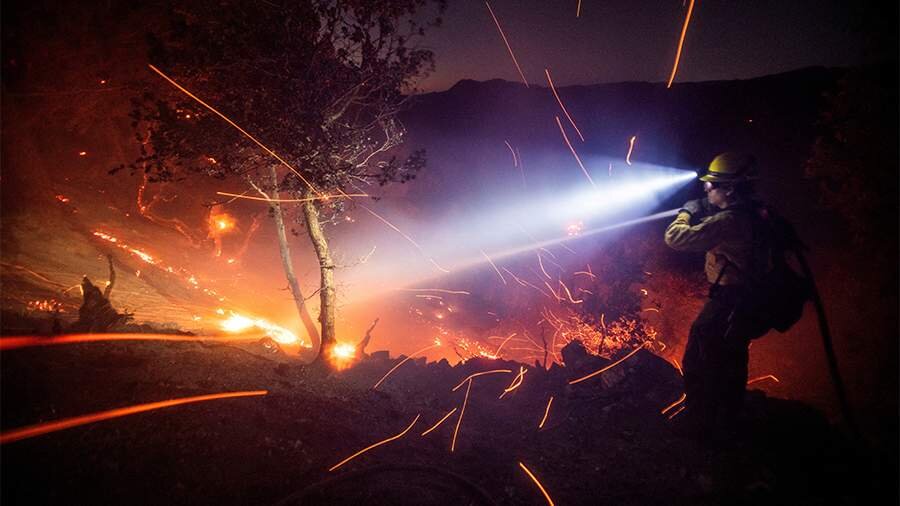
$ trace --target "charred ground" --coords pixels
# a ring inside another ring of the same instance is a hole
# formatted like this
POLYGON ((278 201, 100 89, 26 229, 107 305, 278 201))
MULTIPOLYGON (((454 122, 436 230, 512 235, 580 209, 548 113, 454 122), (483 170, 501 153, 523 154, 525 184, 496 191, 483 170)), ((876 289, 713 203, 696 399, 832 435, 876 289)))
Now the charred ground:
POLYGON ((147 402, 225 391, 268 389, 265 397, 222 400, 170 408, 116 419, 3 445, 3 502, 11 504, 271 504, 541 504, 541 493, 517 465, 522 462, 537 475, 557 504, 854 504, 892 488, 888 461, 860 448, 815 410, 799 402, 768 398, 759 390, 751 390, 741 426, 732 437, 689 437, 678 432, 678 420, 659 413, 682 393, 679 374, 668 362, 644 350, 599 376, 572 386, 567 381, 606 365, 608 361, 568 350, 569 367, 528 367, 520 387, 498 400, 516 374, 498 373, 474 378, 453 453, 450 448, 458 411, 425 437, 420 434, 463 401, 466 388, 450 390, 472 373, 497 369, 519 370, 521 364, 499 360, 471 360, 452 368, 447 362, 408 361, 375 390, 371 387, 400 360, 378 351, 343 373, 301 366, 267 344, 130 343, 28 348, 3 357, 3 406, 2 429, 147 402), (418 415, 419 419, 405 436, 357 457, 333 472, 327 470, 360 449, 401 432, 418 415), (551 395, 554 399, 543 428, 538 428, 551 395))

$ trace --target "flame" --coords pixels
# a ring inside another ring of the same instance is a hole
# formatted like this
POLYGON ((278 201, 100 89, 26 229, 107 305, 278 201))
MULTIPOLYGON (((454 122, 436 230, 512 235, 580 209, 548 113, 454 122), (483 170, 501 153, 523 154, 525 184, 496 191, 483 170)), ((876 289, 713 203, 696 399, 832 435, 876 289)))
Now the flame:
POLYGON ((234 230, 236 225, 236 219, 227 213, 222 213, 220 214, 210 214, 209 223, 209 230, 210 235, 215 236, 224 235, 234 230))
POLYGON ((231 333, 241 333, 253 328, 257 328, 266 332, 269 337, 281 344, 298 344, 303 347, 308 348, 312 348, 311 344, 301 339, 294 333, 282 327, 260 318, 250 317, 230 311, 230 317, 220 323, 220 328, 225 331, 231 333))
POLYGON ((339 371, 348 367, 356 359, 356 346, 349 343, 338 343, 329 349, 329 358, 339 371))

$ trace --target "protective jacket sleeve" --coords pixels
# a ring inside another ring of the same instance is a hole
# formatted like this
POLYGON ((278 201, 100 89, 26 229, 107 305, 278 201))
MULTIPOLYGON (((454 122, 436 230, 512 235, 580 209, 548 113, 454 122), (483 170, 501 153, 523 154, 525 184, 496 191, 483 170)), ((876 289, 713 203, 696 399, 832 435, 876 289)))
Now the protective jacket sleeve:
POLYGON ((667 245, 676 250, 698 252, 707 251, 719 244, 729 235, 728 217, 724 215, 731 213, 719 213, 703 219, 696 225, 690 225, 691 214, 687 212, 681 212, 667 228, 664 235, 664 239, 667 245))

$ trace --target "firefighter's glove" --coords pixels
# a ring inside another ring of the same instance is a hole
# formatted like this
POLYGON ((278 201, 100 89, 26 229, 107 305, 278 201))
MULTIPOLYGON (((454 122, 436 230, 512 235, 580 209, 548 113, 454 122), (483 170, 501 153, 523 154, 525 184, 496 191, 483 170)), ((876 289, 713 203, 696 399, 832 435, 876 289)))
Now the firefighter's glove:
POLYGON ((691 200, 685 203, 679 211, 679 213, 686 212, 690 214, 692 218, 696 219, 701 218, 706 214, 702 203, 700 199, 694 199, 696 200, 691 200))

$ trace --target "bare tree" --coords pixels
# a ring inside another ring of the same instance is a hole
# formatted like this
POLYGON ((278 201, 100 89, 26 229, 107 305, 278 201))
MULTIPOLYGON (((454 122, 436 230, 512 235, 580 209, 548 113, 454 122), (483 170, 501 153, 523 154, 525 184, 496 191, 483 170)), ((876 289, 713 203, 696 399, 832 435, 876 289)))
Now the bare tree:
POLYGON ((142 153, 127 169, 147 173, 152 181, 173 181, 185 172, 201 173, 214 178, 240 177, 267 197, 276 223, 284 267, 298 309, 310 335, 316 336, 291 265, 286 222, 289 217, 303 224, 320 264, 320 344, 317 357, 335 341, 335 267, 328 240, 328 227, 339 224, 342 213, 356 205, 351 195, 365 195, 381 185, 412 180, 425 163, 423 151, 397 153, 406 132, 396 117, 414 90, 415 82, 433 69, 433 54, 415 45, 428 27, 439 25, 445 0, 354 0, 350 1, 302 0, 293 2, 249 1, 202 1, 169 6, 168 25, 151 31, 150 61, 234 122, 227 122, 193 98, 157 80, 134 102, 133 125, 142 153), (281 195, 300 201, 298 206, 283 206, 273 198, 281 195))

